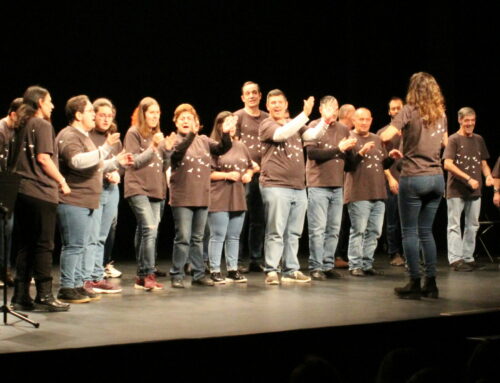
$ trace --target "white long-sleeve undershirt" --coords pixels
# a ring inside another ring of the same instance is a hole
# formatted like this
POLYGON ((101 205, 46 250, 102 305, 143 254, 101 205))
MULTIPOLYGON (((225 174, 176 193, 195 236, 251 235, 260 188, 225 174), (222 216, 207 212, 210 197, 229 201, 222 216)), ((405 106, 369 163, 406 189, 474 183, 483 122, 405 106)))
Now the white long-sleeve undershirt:
MULTIPOLYGON (((276 129, 273 135, 273 141, 278 142, 282 142, 293 136, 295 134, 310 120, 303 111, 297 116, 293 119, 284 125, 276 129)), ((328 124, 322 119, 314 128, 307 129, 302 135, 302 140, 308 141, 315 140, 323 136, 326 131, 328 124)))

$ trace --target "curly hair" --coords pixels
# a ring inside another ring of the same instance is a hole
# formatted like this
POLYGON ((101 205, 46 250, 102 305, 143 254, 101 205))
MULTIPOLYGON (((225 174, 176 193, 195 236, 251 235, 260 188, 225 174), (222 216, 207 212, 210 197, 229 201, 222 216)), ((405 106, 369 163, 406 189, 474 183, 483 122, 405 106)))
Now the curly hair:
POLYGON ((439 86, 437 82, 433 76, 425 72, 419 72, 412 75, 410 79, 408 90, 406 98, 406 103, 415 106, 419 112, 421 117, 424 122, 425 126, 430 127, 435 124, 437 120, 441 119, 445 114, 445 102, 439 86))

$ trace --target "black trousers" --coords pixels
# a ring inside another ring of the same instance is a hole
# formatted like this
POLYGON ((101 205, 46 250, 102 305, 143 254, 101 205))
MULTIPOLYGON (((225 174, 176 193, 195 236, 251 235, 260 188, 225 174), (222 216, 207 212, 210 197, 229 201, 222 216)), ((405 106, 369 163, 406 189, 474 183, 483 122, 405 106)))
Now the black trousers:
POLYGON ((51 280, 53 254, 56 219, 57 204, 49 202, 22 194, 18 194, 15 210, 15 218, 14 229, 17 252, 16 265, 16 279, 25 282, 29 282, 33 276, 38 281, 44 281, 51 280))

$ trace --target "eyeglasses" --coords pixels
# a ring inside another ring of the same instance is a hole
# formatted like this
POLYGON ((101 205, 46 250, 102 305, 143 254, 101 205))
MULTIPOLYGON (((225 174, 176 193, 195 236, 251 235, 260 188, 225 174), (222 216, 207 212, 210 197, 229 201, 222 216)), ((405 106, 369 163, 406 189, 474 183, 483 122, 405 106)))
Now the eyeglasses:
POLYGON ((99 113, 95 116, 102 119, 113 119, 113 115, 111 114, 99 113))

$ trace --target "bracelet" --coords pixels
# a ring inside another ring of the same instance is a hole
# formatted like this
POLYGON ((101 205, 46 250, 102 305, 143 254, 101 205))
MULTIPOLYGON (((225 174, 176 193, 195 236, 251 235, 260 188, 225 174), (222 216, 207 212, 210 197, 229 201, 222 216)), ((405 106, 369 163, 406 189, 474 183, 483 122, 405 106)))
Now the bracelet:
POLYGON ((500 191, 500 189, 499 188, 495 188, 493 189, 494 193, 499 193, 500 191))

